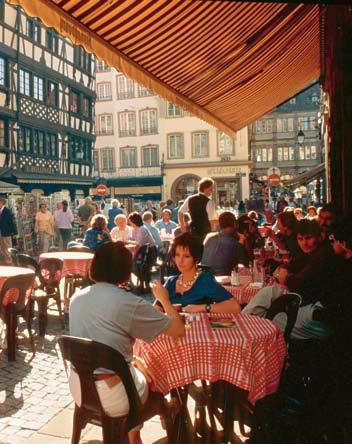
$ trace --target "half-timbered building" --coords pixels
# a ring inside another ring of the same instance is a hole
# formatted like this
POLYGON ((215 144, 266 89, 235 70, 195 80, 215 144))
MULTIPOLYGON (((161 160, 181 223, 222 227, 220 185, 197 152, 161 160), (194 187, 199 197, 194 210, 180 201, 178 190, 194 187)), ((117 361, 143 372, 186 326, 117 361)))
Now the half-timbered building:
POLYGON ((34 189, 42 189, 45 194, 66 189, 70 191, 72 198, 87 194, 92 182, 92 151, 94 142, 95 62, 94 57, 86 52, 82 47, 73 45, 70 41, 62 37, 35 18, 27 16, 21 8, 12 6, 0 0, 0 176, 2 181, 19 185, 26 193, 34 189))

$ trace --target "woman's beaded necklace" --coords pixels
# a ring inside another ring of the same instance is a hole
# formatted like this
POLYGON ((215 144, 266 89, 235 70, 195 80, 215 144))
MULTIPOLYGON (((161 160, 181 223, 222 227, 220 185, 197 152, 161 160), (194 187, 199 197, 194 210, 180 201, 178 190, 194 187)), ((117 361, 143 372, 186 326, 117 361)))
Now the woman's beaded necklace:
POLYGON ((180 275, 177 281, 179 285, 180 286, 184 288, 189 288, 193 285, 200 273, 201 272, 197 271, 193 278, 187 281, 184 281, 183 276, 183 274, 180 275))

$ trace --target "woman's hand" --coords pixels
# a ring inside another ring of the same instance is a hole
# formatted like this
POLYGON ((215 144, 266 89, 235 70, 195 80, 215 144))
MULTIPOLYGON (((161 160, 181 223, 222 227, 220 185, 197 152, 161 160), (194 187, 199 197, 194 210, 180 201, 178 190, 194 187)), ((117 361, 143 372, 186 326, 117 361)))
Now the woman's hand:
POLYGON ((164 305, 166 304, 170 304, 169 292, 168 291, 162 284, 159 280, 155 280, 151 282, 151 288, 154 296, 162 305, 165 309, 164 305))
POLYGON ((155 375, 150 368, 147 367, 146 363, 142 359, 138 357, 134 357, 133 362, 132 360, 132 365, 140 371, 145 377, 148 383, 154 382, 156 379, 155 375))

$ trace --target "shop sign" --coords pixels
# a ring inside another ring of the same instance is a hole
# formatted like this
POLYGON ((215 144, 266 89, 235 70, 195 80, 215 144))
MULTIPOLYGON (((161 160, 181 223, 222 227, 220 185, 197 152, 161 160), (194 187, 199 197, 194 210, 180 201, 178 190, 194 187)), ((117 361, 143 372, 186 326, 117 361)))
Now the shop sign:
POLYGON ((207 169, 207 173, 209 176, 214 175, 239 175, 246 174, 238 167, 225 166, 223 167, 212 167, 207 169))

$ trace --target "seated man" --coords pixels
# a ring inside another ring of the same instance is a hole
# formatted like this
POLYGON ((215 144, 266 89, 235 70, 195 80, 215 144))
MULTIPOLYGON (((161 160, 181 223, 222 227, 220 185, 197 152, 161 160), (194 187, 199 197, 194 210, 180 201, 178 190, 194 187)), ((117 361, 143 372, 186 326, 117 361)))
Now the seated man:
MULTIPOLYGON (((298 222, 297 231, 297 240, 301 251, 288 266, 280 266, 274 271, 274 276, 282 287, 286 287, 289 292, 298 293, 302 299, 296 322, 291 335, 294 339, 308 339, 325 337, 329 334, 326 326, 318 320, 322 309, 329 306, 335 292, 335 282, 336 259, 330 245, 322 241, 320 227, 317 221, 306 219, 298 222)), ((269 287, 264 287, 256 296, 242 311, 248 314, 258 314, 258 307, 269 308, 271 301, 267 296, 273 294, 269 287)), ((280 314, 273 320, 284 330, 286 322, 285 316, 280 314)), ((279 296, 281 292, 275 293, 275 297, 279 296)))
POLYGON ((161 216, 162 218, 155 223, 155 227, 161 232, 161 230, 165 230, 166 235, 167 234, 172 234, 174 229, 177 227, 177 224, 171 220, 171 216, 172 212, 167 208, 163 208, 161 216))
POLYGON ((144 226, 148 229, 154 240, 156 246, 158 250, 160 249, 162 245, 162 241, 160 235, 159 230, 155 227, 153 219, 153 214, 149 211, 145 211, 142 216, 144 226))
POLYGON ((233 213, 228 211, 226 211, 220 214, 219 218, 220 232, 208 233, 204 241, 204 249, 202 257, 201 264, 208 267, 217 275, 230 275, 234 267, 241 263, 245 262, 248 266, 248 262, 244 261, 244 248, 235 237, 236 228, 235 227, 236 219, 233 213))

